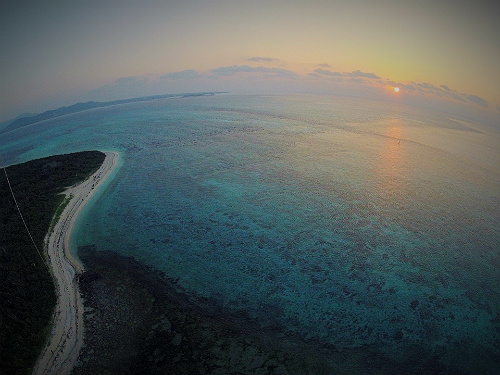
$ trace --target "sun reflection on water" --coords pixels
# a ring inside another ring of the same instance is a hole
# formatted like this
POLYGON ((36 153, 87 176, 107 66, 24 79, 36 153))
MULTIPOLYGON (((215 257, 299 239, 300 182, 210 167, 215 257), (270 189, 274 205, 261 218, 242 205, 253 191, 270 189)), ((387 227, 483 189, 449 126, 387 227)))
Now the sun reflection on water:
POLYGON ((392 119, 385 135, 385 141, 382 149, 380 169, 381 192, 386 194, 386 199, 391 201, 396 200, 405 184, 406 176, 402 154, 404 147, 402 140, 403 132, 403 128, 400 119, 392 119))

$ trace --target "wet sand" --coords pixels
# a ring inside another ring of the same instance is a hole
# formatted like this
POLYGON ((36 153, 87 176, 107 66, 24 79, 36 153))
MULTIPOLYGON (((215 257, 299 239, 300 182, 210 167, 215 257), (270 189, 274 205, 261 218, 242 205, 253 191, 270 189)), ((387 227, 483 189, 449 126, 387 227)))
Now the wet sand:
POLYGON ((78 278, 83 272, 83 266, 69 252, 69 240, 74 223, 82 209, 96 191, 101 183, 109 177, 117 163, 118 154, 113 152, 105 152, 106 156, 101 168, 85 181, 66 190, 65 195, 71 198, 51 232, 46 235, 45 240, 48 258, 57 290, 58 299, 53 318, 53 327, 47 344, 40 356, 33 370, 33 374, 37 375, 48 374, 69 374, 77 360, 83 341, 83 307, 78 284, 78 278))

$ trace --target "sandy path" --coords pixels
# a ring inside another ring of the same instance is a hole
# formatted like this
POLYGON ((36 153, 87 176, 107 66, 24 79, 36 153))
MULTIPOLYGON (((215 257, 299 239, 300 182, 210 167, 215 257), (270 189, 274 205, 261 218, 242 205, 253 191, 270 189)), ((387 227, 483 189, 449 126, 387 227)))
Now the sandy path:
POLYGON ((65 191, 66 196, 73 196, 61 215, 52 232, 47 234, 45 240, 48 256, 56 286, 58 299, 53 318, 53 328, 47 345, 38 359, 33 371, 33 375, 52 374, 69 374, 77 360, 79 352, 83 342, 83 308, 78 285, 78 277, 83 271, 83 266, 75 259, 71 255, 69 251, 69 239, 73 225, 80 211, 100 185, 110 174, 117 162, 118 154, 113 152, 105 152, 106 157, 102 165, 97 172, 81 184, 72 187, 65 191))

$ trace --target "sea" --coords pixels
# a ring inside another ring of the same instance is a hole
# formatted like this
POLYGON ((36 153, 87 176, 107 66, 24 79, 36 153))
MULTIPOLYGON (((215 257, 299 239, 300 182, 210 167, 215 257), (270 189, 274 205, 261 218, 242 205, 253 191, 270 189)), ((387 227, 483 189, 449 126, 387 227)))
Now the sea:
POLYGON ((279 321, 281 329, 302 338, 333 348, 347 356, 358 348, 373 347, 396 364, 434 361, 451 373, 499 374, 500 366, 500 124, 487 124, 447 113, 402 104, 343 97, 300 95, 273 96, 224 94, 211 96, 169 98, 105 107, 63 116, 0 134, 0 151, 8 165, 55 154, 87 150, 108 150, 120 152, 119 169, 80 218, 72 239, 72 251, 83 245, 95 244, 97 249, 128 255, 178 281, 180 286, 199 295, 215 298, 229 311, 242 311, 266 325, 279 321))

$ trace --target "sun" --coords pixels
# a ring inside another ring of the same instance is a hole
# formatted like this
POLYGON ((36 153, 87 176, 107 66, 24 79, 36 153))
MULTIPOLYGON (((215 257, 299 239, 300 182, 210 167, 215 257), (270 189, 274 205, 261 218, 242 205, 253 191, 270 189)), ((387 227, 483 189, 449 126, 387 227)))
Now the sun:
POLYGON ((401 90, 397 87, 394 87, 394 91, 397 93, 401 90))

